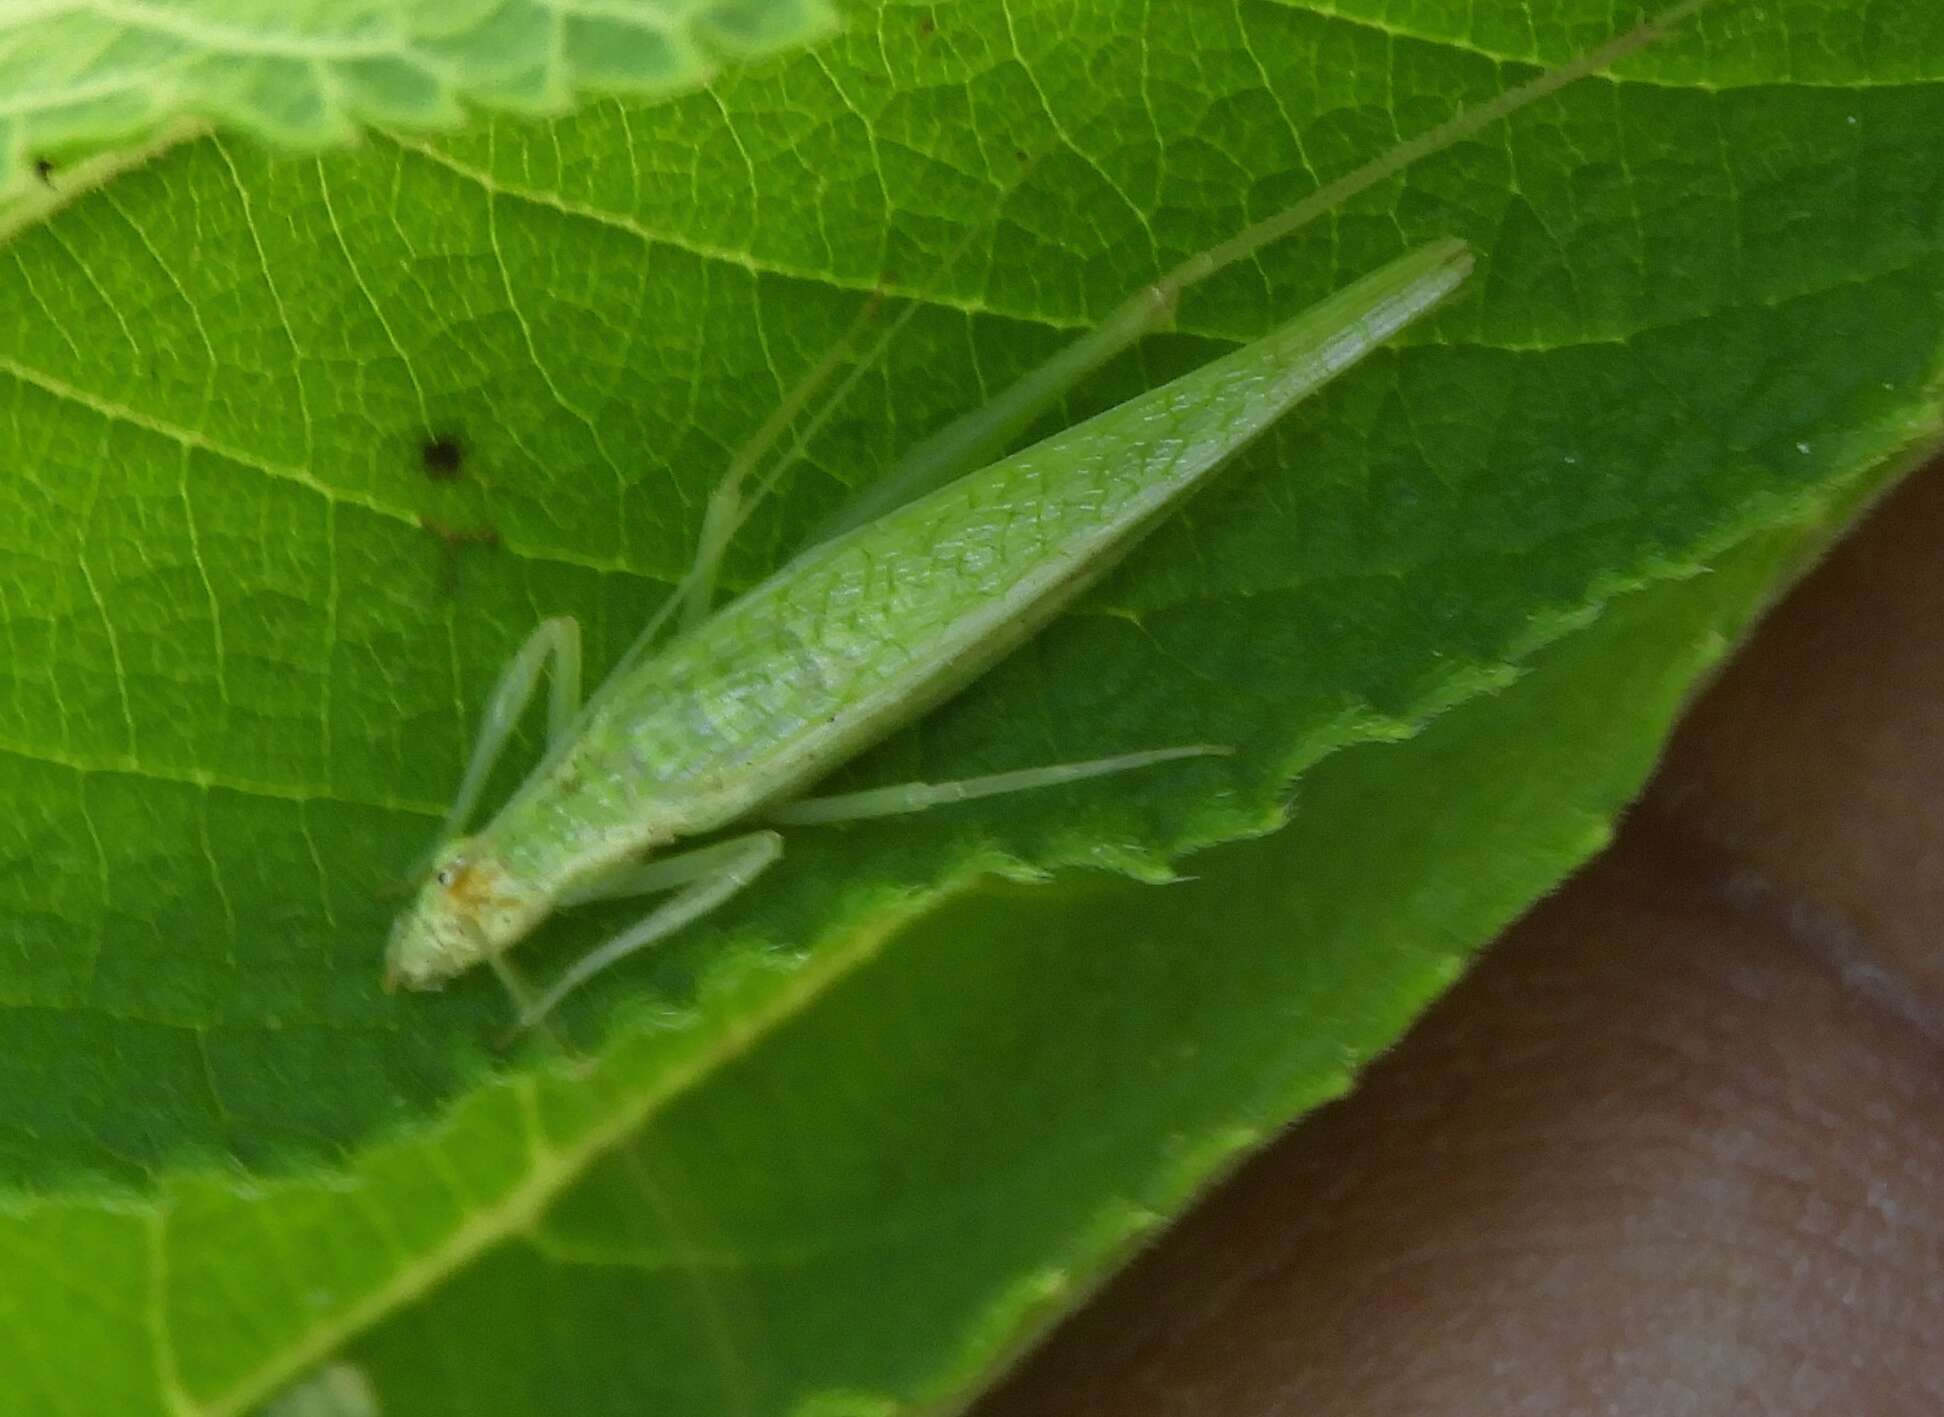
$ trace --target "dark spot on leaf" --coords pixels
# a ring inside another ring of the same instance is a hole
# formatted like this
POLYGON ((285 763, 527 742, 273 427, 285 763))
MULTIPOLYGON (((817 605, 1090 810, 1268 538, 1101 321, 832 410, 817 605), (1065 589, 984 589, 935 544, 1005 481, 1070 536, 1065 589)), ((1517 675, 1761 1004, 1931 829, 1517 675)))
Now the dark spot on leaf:
POLYGON ((936 32, 937 26, 935 17, 927 15, 920 19, 918 31, 921 36, 930 36, 936 32))
POLYGON ((464 459, 464 447, 454 435, 441 434, 425 440, 420 449, 421 463, 426 476, 432 481, 443 482, 455 480, 461 472, 464 459))
POLYGON ((34 171, 36 175, 43 184, 52 187, 52 177, 55 169, 53 163, 45 158, 39 158, 34 161, 34 171))

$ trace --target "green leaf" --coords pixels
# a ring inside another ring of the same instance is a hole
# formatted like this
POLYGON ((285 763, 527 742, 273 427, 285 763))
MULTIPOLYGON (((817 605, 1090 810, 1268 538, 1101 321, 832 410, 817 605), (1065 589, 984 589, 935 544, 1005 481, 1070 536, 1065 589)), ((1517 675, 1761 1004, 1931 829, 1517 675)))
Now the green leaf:
MULTIPOLYGON (((238 1413, 346 1343, 387 1411, 891 1412, 960 1395, 1238 1152, 1348 1080, 1495 929, 1593 849, 1641 779, 1684 692, 1795 565, 1940 422, 1944 191, 1926 137, 1944 126, 1944 31, 1927 0, 1715 8, 1689 33, 1442 152, 1189 295, 1179 322, 1073 396, 1075 415, 1189 367, 1424 239, 1461 235, 1485 256, 1471 296, 1307 405, 1083 605, 971 691, 843 776, 845 784, 950 776, 1186 741, 1234 742, 1238 757, 854 829, 797 833, 774 880, 670 947, 601 979, 560 1020, 582 1064, 490 1053, 507 1006, 483 976, 432 999, 378 993, 385 885, 420 851, 458 777, 473 719, 500 663, 542 613, 577 613, 603 665, 685 564, 708 488, 730 454, 881 286, 918 309, 736 551, 741 585, 907 447, 1182 257, 1606 35, 1611 7, 1579 0, 1479 17, 1469 5, 1205 8, 971 1, 855 14, 832 43, 662 102, 606 102, 550 123, 493 119, 450 139, 386 136, 313 160, 212 137, 171 152, 13 236, 0 279, 0 1103, 0 1265, 27 1276, 0 1305, 0 1363, 20 1412, 238 1413), (1051 888, 970 889, 981 876, 1086 864, 1153 875, 1191 849, 1194 883, 1158 888, 1065 871, 1051 888)), ((626 914, 550 927, 526 962, 549 974, 626 914)))
POLYGON ((1545 651, 1520 683, 1447 714, 1407 744, 1367 745, 1329 758, 1304 779, 1300 812, 1287 830, 1195 858, 1196 879, 1164 889, 1076 877, 1051 890, 984 890, 929 918, 598 1166, 556 1204, 538 1230, 497 1250, 351 1348, 353 1361, 401 1410, 427 1414, 539 1410, 554 1401, 577 1413, 808 1411, 861 1416, 953 1406, 1207 1181, 1297 1113, 1330 1098, 1462 969, 1467 952, 1604 841, 1609 820, 1636 791, 1690 679, 1715 662, 1774 577, 1814 531, 1774 530, 1721 557, 1710 579, 1664 584, 1622 599, 1584 634, 1545 651))
POLYGON ((364 124, 454 127, 469 106, 555 112, 583 93, 665 94, 703 84, 725 58, 766 54, 825 32, 830 16, 821 0, 627 0, 606 4, 554 0, 159 0, 145 5, 25 4, 0 17, 0 196, 29 179, 39 164, 70 160, 107 142, 146 140, 179 118, 207 118, 275 142, 306 147, 346 141, 364 124))

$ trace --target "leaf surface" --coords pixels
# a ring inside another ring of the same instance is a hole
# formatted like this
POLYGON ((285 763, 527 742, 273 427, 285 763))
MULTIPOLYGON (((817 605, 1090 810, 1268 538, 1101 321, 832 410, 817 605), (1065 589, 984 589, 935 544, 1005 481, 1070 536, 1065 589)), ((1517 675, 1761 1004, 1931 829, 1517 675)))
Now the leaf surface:
MULTIPOLYGON (((733 450, 880 289, 916 310, 731 558, 737 585, 764 574, 853 487, 1177 260, 1607 34, 1607 7, 1565 0, 1518 14, 1257 4, 1230 12, 1051 2, 858 10, 833 42, 670 100, 602 102, 555 121, 487 119, 449 138, 374 134, 355 150, 296 158, 220 136, 175 149, 12 236, 0 283, 0 1133, 0 1263, 38 1282, 9 1288, 0 1351, 20 1412, 237 1413, 347 1342, 389 1411, 590 1411, 888 1413, 959 1395, 1241 1149, 1348 1081, 1490 934, 1602 841, 1688 687, 1795 566, 1938 424, 1944 184, 1924 136, 1944 129, 1944 33, 1926 0, 1712 9, 1686 34, 1425 161, 1189 294, 1178 321, 1069 399, 1074 416, 1190 367, 1425 239, 1461 235, 1485 256, 1470 295, 1303 407, 1076 610, 957 700, 841 775, 841 786, 956 776, 1188 741, 1233 742, 1238 756, 853 829, 797 832, 775 877, 695 931, 587 989, 560 1020, 583 1065, 490 1053, 506 1007, 485 976, 431 998, 378 992, 386 884, 419 853, 457 779, 474 718, 501 662, 541 614, 581 616, 595 668, 612 660, 686 561, 709 487, 733 450), (964 893, 977 878, 1085 865, 1156 876, 1185 854, 1200 882, 1157 889, 1067 870, 1050 890, 964 893)), ((549 929, 526 962, 548 974, 627 917, 602 911, 549 929)))

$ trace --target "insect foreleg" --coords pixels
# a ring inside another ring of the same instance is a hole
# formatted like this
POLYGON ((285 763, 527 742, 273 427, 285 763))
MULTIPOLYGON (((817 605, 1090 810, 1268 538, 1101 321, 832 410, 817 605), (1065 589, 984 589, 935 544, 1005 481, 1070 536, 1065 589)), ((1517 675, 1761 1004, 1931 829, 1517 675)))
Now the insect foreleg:
POLYGON ((764 810, 765 819, 784 825, 823 824, 919 812, 937 806, 1063 784, 1185 758, 1232 754, 1233 748, 1216 745, 1191 745, 1144 751, 1092 760, 1050 765, 940 783, 913 782, 843 794, 801 799, 764 810))
POLYGON ((1100 324, 1018 379, 990 402, 962 416, 905 453, 885 476, 865 488, 813 531, 799 550, 820 543, 874 519, 996 458, 1042 414, 1086 376, 1170 317, 1179 292, 1155 283, 1134 294, 1100 324))
POLYGON ((752 499, 744 491, 749 476, 846 360, 876 310, 876 295, 862 308, 839 340, 793 387, 739 451, 709 496, 692 568, 676 589, 682 603, 680 624, 685 628, 698 624, 711 608, 721 563, 734 534, 769 487, 766 479, 752 499))
POLYGON ((549 715, 549 745, 557 746, 567 739, 580 705, 581 645, 578 623, 570 617, 554 617, 540 623, 508 664, 490 696, 482 718, 478 737, 455 800, 436 836, 440 844, 460 833, 470 819, 488 779, 536 689, 541 669, 551 660, 549 715))
POLYGON ((908 321, 917 306, 908 306, 882 335, 867 355, 840 380, 777 462, 750 487, 750 478, 759 462, 779 441, 817 392, 826 386, 852 352, 858 337, 875 313, 877 298, 874 294, 835 346, 806 374, 737 453, 707 502, 694 560, 610 672, 609 683, 619 679, 650 653, 671 617, 679 615, 678 625, 687 629, 706 617, 712 606, 723 558, 734 536, 805 452, 811 437, 834 412, 862 371, 879 361, 892 336, 908 321))
POLYGON ((577 960, 536 1000, 522 1008, 508 1036, 514 1036, 533 1026, 582 983, 618 961, 662 939, 712 911, 746 887, 782 855, 782 839, 776 832, 758 831, 705 849, 718 854, 713 868, 664 904, 657 907, 638 923, 577 960))

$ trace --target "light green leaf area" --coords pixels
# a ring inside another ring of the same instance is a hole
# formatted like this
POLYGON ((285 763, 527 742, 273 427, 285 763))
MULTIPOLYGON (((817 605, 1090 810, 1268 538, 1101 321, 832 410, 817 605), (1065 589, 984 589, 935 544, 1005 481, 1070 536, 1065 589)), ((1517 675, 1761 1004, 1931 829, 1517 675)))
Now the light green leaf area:
POLYGON ((210 119, 273 142, 310 147, 349 139, 366 123, 452 128, 471 107, 558 112, 580 93, 664 94, 701 85, 728 59, 765 54, 825 33, 832 17, 822 0, 122 0, 16 0, 0 13, 0 196, 37 176, 53 189, 67 163, 108 143, 144 140, 178 119, 210 119))
MULTIPOLYGON (((714 475, 881 287, 877 329, 916 309, 734 552, 744 586, 907 445, 970 407, 1174 262, 1609 33, 1605 3, 1182 6, 971 1, 855 10, 838 39, 691 94, 296 158, 223 136, 176 149, 15 235, 0 258, 0 1273, 0 1361, 10 1412, 241 1413, 340 1349, 384 1412, 894 1413, 961 1397, 1240 1151, 1350 1080, 1490 935, 1601 843, 1691 685, 1810 552, 1938 426, 1944 347, 1944 30, 1929 0, 1718 5, 1689 33, 1432 157, 1190 294, 1179 321, 1073 396, 1075 415, 1185 370, 1425 239, 1464 236, 1483 260, 1459 301, 1302 407, 1088 599, 970 691, 841 775, 843 785, 949 777, 1197 740, 1235 744, 1237 755, 860 827, 794 832, 784 862, 740 903, 590 986, 557 1020, 577 1063, 490 1050, 508 1008, 483 974, 436 996, 385 997, 377 973, 394 881, 434 830, 498 666, 542 614, 579 615, 594 669, 612 661, 686 561, 714 475), (973 882, 1088 864, 1035 888, 973 882), (1195 882, 1136 886, 1176 860, 1195 882)), ((620 908, 557 923, 521 952, 543 978, 628 918, 620 908)))

